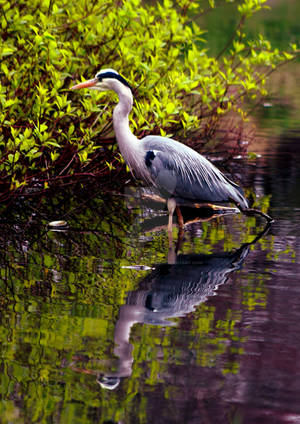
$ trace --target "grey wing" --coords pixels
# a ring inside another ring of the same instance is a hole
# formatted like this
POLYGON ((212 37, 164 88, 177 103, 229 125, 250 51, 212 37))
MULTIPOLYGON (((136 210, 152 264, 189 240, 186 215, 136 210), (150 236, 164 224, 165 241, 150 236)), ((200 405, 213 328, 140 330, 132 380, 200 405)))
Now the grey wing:
POLYGON ((179 197, 195 201, 220 202, 236 201, 244 207, 248 208, 248 203, 244 196, 242 189, 226 177, 210 162, 200 154, 186 146, 174 140, 162 137, 154 137, 148 136, 143 140, 145 152, 145 162, 154 184, 160 190, 167 193, 172 196, 179 197))

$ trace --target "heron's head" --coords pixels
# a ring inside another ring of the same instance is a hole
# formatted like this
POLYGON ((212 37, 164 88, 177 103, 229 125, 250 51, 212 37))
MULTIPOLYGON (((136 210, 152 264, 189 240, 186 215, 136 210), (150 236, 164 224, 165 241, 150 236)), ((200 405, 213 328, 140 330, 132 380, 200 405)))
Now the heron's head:
POLYGON ((114 90, 115 92, 118 85, 122 85, 129 88, 131 91, 131 88, 129 84, 119 73, 112 69, 105 69, 99 71, 94 78, 83 82, 78 84, 71 87, 72 90, 84 88, 88 88, 100 91, 114 90))

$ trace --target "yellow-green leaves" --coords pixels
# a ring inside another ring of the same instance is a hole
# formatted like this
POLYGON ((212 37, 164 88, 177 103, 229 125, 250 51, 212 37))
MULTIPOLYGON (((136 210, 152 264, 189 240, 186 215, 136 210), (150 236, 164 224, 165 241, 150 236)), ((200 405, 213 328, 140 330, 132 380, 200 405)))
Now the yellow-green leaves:
MULTIPOLYGON (((224 41, 226 55, 211 57, 204 39, 206 30, 197 24, 197 16, 207 9, 215 9, 219 3, 215 1, 198 2, 189 0, 152 2, 107 0, 66 2, 61 0, 27 1, 21 0, 16 3, 0 0, 1 13, 0 22, 1 39, 0 46, 0 141, 1 145, 0 178, 12 187, 11 180, 28 183, 37 173, 49 181, 57 175, 73 175, 89 165, 95 174, 114 169, 113 158, 107 159, 98 147, 114 137, 111 124, 112 110, 118 98, 113 93, 73 92, 68 90, 75 81, 91 78, 102 67, 116 68, 134 87, 135 104, 130 118, 131 126, 137 136, 143 136, 150 133, 183 136, 196 135, 198 139, 211 139, 220 119, 230 111, 245 117, 243 101, 248 95, 252 98, 265 93, 266 77, 269 71, 280 63, 292 60, 299 48, 294 44, 288 52, 273 51, 269 42, 259 35, 254 40, 246 41, 243 24, 247 18, 265 6, 265 0, 225 1, 236 3, 241 16, 241 21, 231 39, 224 41)), ((116 148, 110 148, 111 155, 116 155, 116 148)))
POLYGON ((238 11, 247 18, 253 15, 253 13, 257 12, 263 8, 267 8, 268 7, 263 4, 265 4, 267 0, 244 0, 242 4, 240 5, 238 5, 238 11))

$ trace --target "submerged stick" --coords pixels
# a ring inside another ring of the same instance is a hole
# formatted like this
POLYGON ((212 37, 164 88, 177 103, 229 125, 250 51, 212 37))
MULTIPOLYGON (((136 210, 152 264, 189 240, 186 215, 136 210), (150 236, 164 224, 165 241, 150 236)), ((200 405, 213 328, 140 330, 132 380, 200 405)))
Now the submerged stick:
MULTIPOLYGON (((182 199, 176 199, 176 203, 179 208, 184 206, 199 209, 204 208, 210 209, 218 213, 222 214, 222 212, 227 213, 225 212, 230 212, 234 213, 234 208, 226 206, 217 205, 208 203, 202 203, 190 202, 186 200, 182 199)), ((269 223, 273 223, 274 219, 267 214, 257 209, 251 208, 244 209, 239 203, 235 202, 230 198, 230 202, 234 203, 240 212, 247 216, 253 216, 258 215, 262 217, 269 223)), ((141 196, 144 201, 151 201, 159 205, 166 205, 166 199, 158 195, 150 194, 145 194, 145 193, 141 196)))
POLYGON ((263 217, 270 224, 274 222, 274 219, 270 216, 263 212, 257 209, 251 208, 245 209, 241 207, 237 202, 236 205, 238 208, 244 215, 249 216, 253 216, 258 215, 263 217))

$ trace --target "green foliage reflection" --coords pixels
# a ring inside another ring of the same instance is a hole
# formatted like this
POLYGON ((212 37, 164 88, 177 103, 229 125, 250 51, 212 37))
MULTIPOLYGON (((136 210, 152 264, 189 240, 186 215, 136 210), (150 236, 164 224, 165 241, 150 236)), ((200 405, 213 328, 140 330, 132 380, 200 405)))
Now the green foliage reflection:
MULTIPOLYGON (((166 232, 149 232, 139 239, 138 219, 144 212, 138 208, 128 213, 126 202, 118 197, 93 197, 87 202, 85 195, 77 196, 66 205, 58 194, 52 204, 46 198, 29 220, 24 206, 14 215, 2 213, 0 303, 1 387, 1 419, 2 423, 17 422, 47 423, 51 421, 69 423, 102 423, 109 419, 130 422, 138 416, 139 422, 146 422, 150 399, 154 390, 159 392, 162 398, 172 400, 180 391, 175 375, 193 384, 193 378, 186 375, 189 369, 214 368, 224 377, 239 372, 239 359, 243 353, 244 338, 240 332, 244 312, 265 307, 268 301, 268 292, 265 287, 266 276, 253 271, 245 274, 237 270, 229 274, 233 292, 230 301, 220 307, 210 301, 196 305, 193 311, 181 318, 172 318, 178 327, 138 324, 131 327, 130 342, 133 346, 131 375, 123 379, 115 392, 102 389, 96 381, 100 374, 117 371, 118 359, 115 355, 116 344, 114 340, 117 323, 128 296, 134 296, 146 290, 147 279, 158 265, 166 262, 168 243, 166 232), (55 217, 56 212, 60 218, 68 219, 69 229, 65 232, 48 231, 47 222, 55 217), (138 267, 138 265, 152 267, 153 271, 138 267)), ((202 238, 191 229, 186 231, 186 239, 182 249, 183 254, 203 254, 209 257, 216 252, 230 253, 254 237, 257 230, 251 220, 236 216, 199 224, 202 229, 202 238)), ((257 261, 273 249, 273 238, 267 235, 249 250, 257 261)), ((293 255, 293 249, 284 247, 281 255, 293 255)), ((277 261, 275 253, 269 260, 277 261)))

